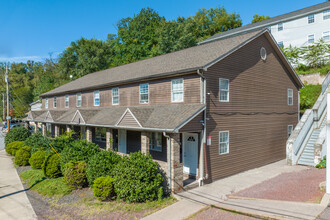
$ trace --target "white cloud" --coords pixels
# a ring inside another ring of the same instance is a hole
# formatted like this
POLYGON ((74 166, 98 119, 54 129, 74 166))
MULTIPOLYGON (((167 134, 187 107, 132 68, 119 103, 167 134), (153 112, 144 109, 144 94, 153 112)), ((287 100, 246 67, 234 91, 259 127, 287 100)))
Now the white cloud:
POLYGON ((0 62, 4 62, 17 63, 23 62, 24 63, 29 60, 32 60, 36 62, 43 61, 46 59, 44 57, 34 56, 24 56, 22 57, 0 57, 0 62))

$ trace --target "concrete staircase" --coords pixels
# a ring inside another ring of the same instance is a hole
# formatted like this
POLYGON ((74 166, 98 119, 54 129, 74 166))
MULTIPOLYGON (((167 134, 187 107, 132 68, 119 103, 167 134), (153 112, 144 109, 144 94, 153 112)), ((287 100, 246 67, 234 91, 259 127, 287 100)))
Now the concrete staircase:
POLYGON ((321 132, 326 123, 326 117, 325 116, 321 124, 320 128, 316 129, 314 129, 307 143, 305 148, 302 153, 298 161, 298 164, 302 165, 315 166, 314 159, 315 159, 314 146, 317 139, 318 139, 321 132))

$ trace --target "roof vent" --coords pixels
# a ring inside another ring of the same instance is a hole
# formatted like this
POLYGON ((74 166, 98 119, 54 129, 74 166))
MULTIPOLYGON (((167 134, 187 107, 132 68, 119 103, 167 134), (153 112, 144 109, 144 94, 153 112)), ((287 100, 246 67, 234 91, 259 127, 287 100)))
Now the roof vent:
POLYGON ((261 59, 265 61, 267 57, 267 53, 265 48, 263 47, 261 47, 260 52, 261 59))

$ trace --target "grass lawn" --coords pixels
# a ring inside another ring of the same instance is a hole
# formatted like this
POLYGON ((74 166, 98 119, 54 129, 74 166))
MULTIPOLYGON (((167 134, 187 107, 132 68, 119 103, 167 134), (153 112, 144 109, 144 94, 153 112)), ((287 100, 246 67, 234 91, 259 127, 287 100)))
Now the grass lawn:
POLYGON ((81 190, 70 190, 66 185, 64 181, 64 177, 53 179, 47 179, 43 174, 42 170, 36 170, 32 169, 24 171, 20 174, 21 178, 30 190, 35 191, 41 195, 46 196, 50 198, 54 198, 48 207, 44 207, 46 213, 40 216, 55 219, 69 219, 83 217, 81 218, 100 219, 138 219, 155 212, 163 208, 172 204, 176 201, 173 197, 168 197, 158 201, 148 201, 144 203, 127 203, 120 200, 116 200, 107 202, 99 202, 93 195, 91 188, 85 188, 81 190))
POLYGON ((67 186, 64 181, 64 177, 62 177, 54 179, 47 179, 44 175, 42 171, 43 170, 38 170, 30 169, 32 170, 27 170, 21 173, 20 175, 22 179, 27 185, 30 189, 35 191, 44 196, 52 196, 61 197, 65 195, 67 195, 71 193, 71 191, 67 186))

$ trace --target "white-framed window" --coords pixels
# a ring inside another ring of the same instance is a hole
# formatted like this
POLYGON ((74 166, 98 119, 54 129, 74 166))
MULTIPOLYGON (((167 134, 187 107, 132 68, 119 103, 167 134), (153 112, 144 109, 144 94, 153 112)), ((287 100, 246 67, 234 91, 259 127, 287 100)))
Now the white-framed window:
POLYGON ((327 11, 323 11, 323 20, 325 20, 330 19, 330 10, 325 10, 327 11))
POLYGON ((97 91, 94 91, 94 106, 99 106, 100 104, 100 94, 99 90, 95 90, 97 91))
POLYGON ((325 31, 327 32, 323 32, 322 37, 324 41, 329 41, 330 39, 330 31, 325 31))
POLYGON ((112 105, 118 105, 119 103, 119 88, 113 88, 112 91, 112 105))
POLYGON ((57 97, 54 97, 53 100, 53 107, 56 108, 57 106, 57 97))
POLYGON ((314 14, 310 15, 308 15, 308 24, 316 22, 315 21, 314 14))
POLYGON ((48 109, 48 98, 46 98, 45 101, 45 108, 48 109))
POLYGON ((154 151, 158 151, 161 152, 162 150, 162 133, 158 132, 151 132, 153 133, 149 133, 149 149, 154 151))
POLYGON ((219 155, 226 154, 230 153, 229 152, 229 131, 220 131, 219 134, 219 155))
POLYGON ((68 108, 69 106, 69 95, 65 95, 65 107, 68 108))
POLYGON ((288 101, 288 105, 293 105, 293 89, 288 89, 287 92, 288 101))
POLYGON ((174 102, 183 102, 184 98, 184 89, 183 80, 182 78, 180 79, 176 79, 171 81, 171 101, 174 102))
POLYGON ((82 103, 82 94, 81 93, 77 93, 76 96, 77 103, 76 104, 77 107, 81 107, 82 103))
POLYGON ((278 31, 282 31, 283 29, 283 23, 279 23, 278 26, 278 31))
POLYGON ((308 43, 310 44, 314 43, 314 34, 310 34, 312 35, 308 35, 308 43))
POLYGON ((288 136, 289 138, 292 133, 293 131, 293 125, 288 125, 288 136))
POLYGON ((147 104, 149 101, 149 84, 147 83, 143 84, 140 84, 140 104, 147 104))
POLYGON ((280 48, 284 48, 284 44, 283 41, 279 41, 278 44, 278 45, 280 48))
POLYGON ((229 80, 227 79, 219 78, 219 101, 222 102, 229 102, 229 80))

